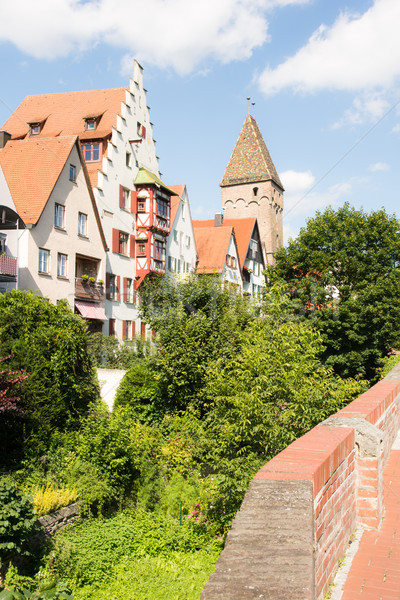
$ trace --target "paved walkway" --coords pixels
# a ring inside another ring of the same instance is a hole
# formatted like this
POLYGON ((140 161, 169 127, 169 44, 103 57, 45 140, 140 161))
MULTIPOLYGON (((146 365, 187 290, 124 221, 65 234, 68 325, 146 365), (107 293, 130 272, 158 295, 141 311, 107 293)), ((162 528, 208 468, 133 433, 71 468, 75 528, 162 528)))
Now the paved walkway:
POLYGON ((120 383, 126 372, 125 370, 113 369, 109 369, 97 368, 97 372, 100 388, 101 397, 108 407, 112 411, 116 393, 118 387, 120 383))
POLYGON ((368 530, 363 533, 357 552, 352 562, 349 573, 343 587, 342 600, 400 600, 400 452, 398 438, 393 447, 384 472, 384 496, 385 516, 381 527, 379 531, 368 530))

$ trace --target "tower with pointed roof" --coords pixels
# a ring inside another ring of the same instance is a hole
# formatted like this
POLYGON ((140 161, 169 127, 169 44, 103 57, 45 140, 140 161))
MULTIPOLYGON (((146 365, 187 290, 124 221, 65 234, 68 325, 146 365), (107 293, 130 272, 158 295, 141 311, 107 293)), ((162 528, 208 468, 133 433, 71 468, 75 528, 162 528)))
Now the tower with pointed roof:
POLYGON ((257 218, 262 243, 268 265, 273 262, 273 255, 283 244, 282 222, 283 202, 283 187, 268 150, 255 119, 248 113, 220 184, 222 196, 222 205, 224 212, 224 217, 230 219, 239 219, 251 217, 257 218))

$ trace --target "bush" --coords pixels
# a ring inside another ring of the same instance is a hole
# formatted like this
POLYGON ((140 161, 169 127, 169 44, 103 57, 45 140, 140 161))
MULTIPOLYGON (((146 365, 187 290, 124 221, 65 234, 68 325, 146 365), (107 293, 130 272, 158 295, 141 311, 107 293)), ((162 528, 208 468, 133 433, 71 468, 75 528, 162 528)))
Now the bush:
POLYGON ((31 536, 37 529, 37 520, 34 514, 32 505, 28 497, 18 489, 15 483, 9 477, 0 478, 0 567, 3 569, 11 557, 17 555, 29 555, 29 541, 31 536))
POLYGON ((33 501, 33 506, 35 511, 38 516, 46 515, 60 508, 68 505, 76 501, 78 497, 78 493, 76 488, 59 488, 50 483, 49 483, 43 488, 37 489, 34 494, 33 501))

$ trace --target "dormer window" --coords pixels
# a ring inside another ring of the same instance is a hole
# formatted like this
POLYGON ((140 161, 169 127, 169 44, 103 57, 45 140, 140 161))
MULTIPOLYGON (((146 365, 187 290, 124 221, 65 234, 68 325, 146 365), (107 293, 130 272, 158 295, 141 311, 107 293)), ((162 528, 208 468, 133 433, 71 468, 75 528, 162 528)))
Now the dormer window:
POLYGON ((96 130, 97 126, 97 120, 94 118, 88 118, 86 119, 85 120, 85 130, 89 131, 93 131, 96 130))
POLYGON ((29 126, 29 132, 30 136, 38 135, 40 133, 41 129, 41 123, 37 122, 38 123, 30 123, 29 126))

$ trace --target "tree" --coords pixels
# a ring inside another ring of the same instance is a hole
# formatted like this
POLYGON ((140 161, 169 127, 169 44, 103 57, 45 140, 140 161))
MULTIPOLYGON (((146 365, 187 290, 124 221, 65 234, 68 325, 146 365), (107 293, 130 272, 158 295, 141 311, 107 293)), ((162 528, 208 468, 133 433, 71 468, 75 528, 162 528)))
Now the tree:
POLYGON ((393 347, 400 343, 400 297, 399 293, 400 275, 400 224, 395 216, 387 214, 383 209, 369 214, 346 205, 336 210, 329 208, 309 220, 296 239, 289 242, 288 247, 280 250, 275 254, 276 264, 268 269, 268 279, 271 284, 278 279, 286 282, 287 288, 298 302, 297 312, 303 319, 311 319, 321 331, 325 349, 322 355, 327 364, 343 376, 360 376, 372 379, 377 377, 384 358, 393 347))
POLYGON ((164 277, 152 279, 144 282, 141 298, 141 318, 158 332, 155 341, 156 351, 152 359, 152 367, 157 375, 160 397, 165 411, 184 410, 189 407, 205 411, 203 392, 209 367, 218 357, 234 355, 239 334, 247 327, 257 311, 257 307, 250 300, 222 287, 219 276, 193 276, 183 282, 164 277))
POLYGON ((13 354, 9 360, 10 368, 15 371, 23 371, 31 375, 21 384, 21 400, 20 405, 24 412, 23 419, 23 433, 21 428, 15 432, 14 445, 27 450, 32 449, 36 452, 43 452, 49 442, 52 433, 56 430, 64 431, 73 426, 78 417, 85 413, 90 403, 98 397, 98 385, 95 371, 87 351, 87 327, 83 320, 72 312, 67 303, 61 302, 56 305, 51 304, 47 299, 37 296, 30 292, 14 291, 0 295, 0 341, 2 354, 13 354))

